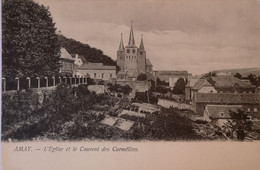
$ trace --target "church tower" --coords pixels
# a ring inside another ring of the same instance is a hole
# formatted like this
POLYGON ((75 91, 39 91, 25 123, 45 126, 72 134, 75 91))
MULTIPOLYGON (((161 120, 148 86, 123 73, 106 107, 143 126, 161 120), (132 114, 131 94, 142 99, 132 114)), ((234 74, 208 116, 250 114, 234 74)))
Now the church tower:
POLYGON ((130 32, 128 45, 125 48, 125 71, 126 71, 128 76, 131 77, 137 77, 138 72, 137 67, 137 57, 138 49, 136 45, 135 44, 133 29, 132 24, 132 20, 131 23, 131 27, 130 32))
POLYGON ((117 64, 120 68, 120 70, 117 74, 118 79, 136 80, 137 76, 142 73, 147 73, 152 71, 152 65, 150 61, 146 57, 146 52, 144 47, 143 36, 141 36, 141 40, 139 48, 135 45, 135 40, 134 38, 133 25, 131 20, 130 34, 129 37, 128 45, 124 47, 122 35, 121 33, 121 38, 118 51, 117 52, 117 64))
POLYGON ((123 42, 122 33, 121 34, 121 38, 118 51, 117 52, 117 65, 121 68, 119 69, 124 70, 125 66, 125 50, 123 42))
POLYGON ((143 37, 141 34, 141 41, 140 46, 138 50, 138 62, 137 60, 138 66, 137 64, 138 68, 138 72, 139 74, 142 73, 146 73, 146 52, 144 48, 143 37))

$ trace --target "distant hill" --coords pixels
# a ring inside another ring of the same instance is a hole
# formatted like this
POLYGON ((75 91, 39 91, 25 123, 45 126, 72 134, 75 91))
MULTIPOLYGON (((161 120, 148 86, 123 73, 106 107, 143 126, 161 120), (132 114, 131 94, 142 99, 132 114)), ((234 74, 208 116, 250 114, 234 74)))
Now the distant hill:
POLYGON ((70 54, 79 54, 83 62, 84 63, 89 62, 93 62, 97 63, 97 62, 105 64, 103 65, 108 65, 117 66, 116 62, 110 57, 102 53, 104 52, 99 49, 98 49, 91 47, 87 44, 84 44, 80 42, 70 38, 68 38, 62 35, 58 35, 58 37, 61 43, 61 46, 65 48, 70 54))
POLYGON ((230 69, 216 70, 211 72, 222 73, 232 73, 230 74, 240 73, 243 77, 247 77, 249 74, 253 74, 259 76, 260 76, 260 68, 243 68, 239 69, 230 69))

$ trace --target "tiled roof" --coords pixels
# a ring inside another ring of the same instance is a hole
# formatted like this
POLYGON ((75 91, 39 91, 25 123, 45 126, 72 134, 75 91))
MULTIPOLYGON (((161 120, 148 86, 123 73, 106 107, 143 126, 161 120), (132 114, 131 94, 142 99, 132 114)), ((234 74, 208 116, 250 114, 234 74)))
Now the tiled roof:
POLYGON ((65 48, 61 47, 61 51, 60 49, 61 53, 61 54, 60 58, 63 59, 70 60, 74 61, 74 60, 70 54, 69 54, 65 48))
POLYGON ((243 93, 196 93, 194 94, 195 102, 202 103, 215 103, 232 104, 260 104, 260 94, 252 93, 247 94, 243 93))
POLYGON ((232 87, 236 84, 238 84, 239 87, 246 88, 252 88, 256 87, 247 82, 241 80, 235 77, 231 76, 219 76, 215 77, 211 77, 214 82, 214 87, 219 88, 227 87, 226 88, 232 87))
POLYGON ((76 69, 83 70, 116 70, 116 66, 107 66, 102 64, 104 63, 85 63, 83 64, 76 69))
POLYGON ((186 86, 188 87, 192 87, 196 84, 199 79, 200 78, 193 78, 189 79, 189 80, 186 86))
POLYGON ((240 109, 243 109, 242 105, 207 105, 205 109, 209 114, 209 118, 230 118, 230 111, 236 112, 237 111, 240 109))
POLYGON ((192 88, 192 89, 197 90, 201 89, 203 86, 213 86, 205 79, 199 79, 192 88))

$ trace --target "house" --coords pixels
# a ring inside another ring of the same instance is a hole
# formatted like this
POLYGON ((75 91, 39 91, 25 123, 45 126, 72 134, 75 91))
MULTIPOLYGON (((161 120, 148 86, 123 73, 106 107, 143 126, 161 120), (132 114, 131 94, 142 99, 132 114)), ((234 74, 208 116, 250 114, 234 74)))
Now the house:
POLYGON ((242 105, 206 105, 203 116, 204 120, 209 121, 213 121, 221 119, 229 119, 231 118, 230 113, 230 111, 237 112, 240 108, 242 111, 243 107, 242 105))
POLYGON ((187 84, 185 88, 185 100, 188 101, 192 99, 195 92, 196 93, 217 93, 216 89, 205 79, 190 79, 187 84))
POLYGON ((67 51, 65 48, 61 47, 61 51, 60 62, 61 65, 60 70, 61 73, 67 73, 72 75, 76 74, 74 72, 74 61, 75 61, 72 57, 67 51))
POLYGON ((256 119, 260 119, 260 94, 252 93, 251 94, 247 93, 195 93, 193 97, 193 106, 195 107, 196 113, 202 116, 204 113, 205 109, 207 105, 242 105, 243 109, 245 109, 247 113, 249 113, 252 118, 256 119))
POLYGON ((231 76, 219 76, 215 77, 211 77, 212 82, 214 83, 214 87, 217 91, 219 93, 255 93, 255 90, 256 86, 250 84, 250 82, 244 81, 243 81, 235 77, 231 76))
POLYGON ((78 67, 77 66, 76 75, 79 76, 87 76, 94 79, 103 80, 109 80, 115 78, 116 78, 116 66, 111 66, 103 65, 103 63, 92 63, 88 62, 83 64, 78 67))

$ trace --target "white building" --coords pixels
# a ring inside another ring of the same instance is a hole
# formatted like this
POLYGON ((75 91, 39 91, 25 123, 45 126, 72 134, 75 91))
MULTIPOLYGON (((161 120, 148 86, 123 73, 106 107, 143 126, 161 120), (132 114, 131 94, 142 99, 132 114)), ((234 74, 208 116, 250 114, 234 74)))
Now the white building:
POLYGON ((102 64, 104 63, 92 63, 88 62, 90 63, 85 63, 78 67, 76 71, 76 75, 79 76, 87 76, 94 79, 105 80, 109 80, 115 78, 116 78, 116 66, 107 66, 102 64))

